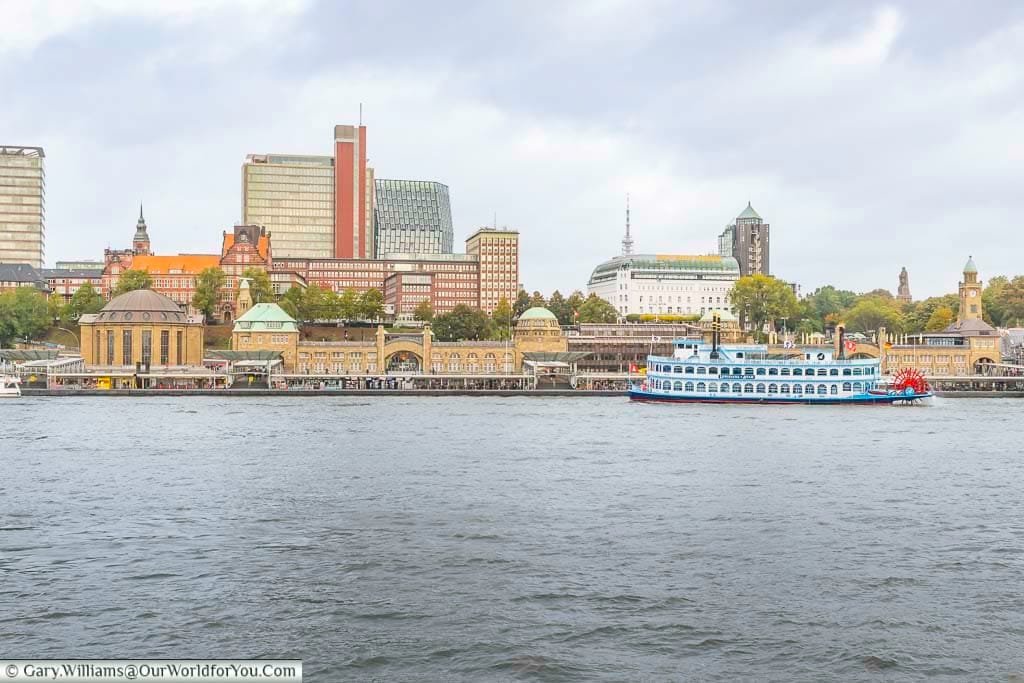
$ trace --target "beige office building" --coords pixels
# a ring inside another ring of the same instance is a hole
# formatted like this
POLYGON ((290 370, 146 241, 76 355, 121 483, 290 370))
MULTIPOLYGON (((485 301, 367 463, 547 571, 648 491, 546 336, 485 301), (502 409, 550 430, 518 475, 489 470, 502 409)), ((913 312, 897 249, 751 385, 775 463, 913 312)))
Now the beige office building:
POLYGON ((503 229, 481 228, 471 235, 466 241, 466 254, 479 256, 479 308, 489 313, 493 311, 500 299, 505 298, 510 305, 514 304, 518 292, 519 278, 518 257, 519 231, 503 229))
POLYGON ((285 258, 333 258, 335 249, 335 189, 333 156, 266 155, 248 155, 242 169, 242 224, 264 226, 272 235, 274 256, 285 258))
POLYGON ((44 153, 41 147, 0 146, 0 263, 25 263, 37 268, 44 267, 45 251, 45 192, 44 153))

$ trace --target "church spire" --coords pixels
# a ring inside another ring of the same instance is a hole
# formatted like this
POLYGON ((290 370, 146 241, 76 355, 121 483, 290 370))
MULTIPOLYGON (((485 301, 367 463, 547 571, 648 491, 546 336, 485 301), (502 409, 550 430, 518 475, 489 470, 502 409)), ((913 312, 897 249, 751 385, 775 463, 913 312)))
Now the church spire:
POLYGON ((133 239, 132 248, 136 255, 146 255, 150 254, 150 242, 146 223, 144 217, 142 204, 140 201, 140 211, 135 234, 133 239))
POLYGON ((630 230, 630 214, 629 195, 627 192, 626 199, 626 210, 625 231, 625 235, 622 241, 622 256, 631 256, 633 253, 633 241, 630 230))

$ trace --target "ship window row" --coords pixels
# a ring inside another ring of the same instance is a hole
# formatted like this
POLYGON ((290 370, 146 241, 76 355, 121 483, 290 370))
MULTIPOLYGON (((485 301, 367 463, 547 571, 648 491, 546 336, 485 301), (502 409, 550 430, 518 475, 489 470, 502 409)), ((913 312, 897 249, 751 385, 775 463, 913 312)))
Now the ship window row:
MULTIPOLYGON (((722 392, 768 394, 798 394, 837 395, 839 391, 839 385, 810 384, 802 385, 777 384, 751 383, 744 384, 723 382, 720 386, 722 392)), ((715 393, 719 392, 719 383, 688 382, 664 380, 654 382, 655 388, 668 391, 703 392, 715 393)), ((847 382, 841 387, 844 392, 860 392, 868 387, 860 382, 851 383, 847 382)))
POLYGON ((660 372, 682 374, 738 375, 763 376, 838 376, 856 376, 873 374, 873 368, 867 367, 843 368, 841 372, 839 368, 805 368, 793 368, 785 367, 779 368, 773 367, 767 368, 761 367, 756 369, 752 368, 728 367, 721 368, 721 373, 717 367, 670 365, 656 365, 652 366, 655 372, 660 372))

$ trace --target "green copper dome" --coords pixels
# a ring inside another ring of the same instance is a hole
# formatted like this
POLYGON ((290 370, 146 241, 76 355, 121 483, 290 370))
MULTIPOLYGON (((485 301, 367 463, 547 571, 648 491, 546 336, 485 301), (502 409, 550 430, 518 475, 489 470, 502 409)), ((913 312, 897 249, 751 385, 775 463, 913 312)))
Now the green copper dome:
POLYGON ((969 257, 969 258, 964 268, 963 273, 978 273, 978 269, 973 260, 973 257, 969 257))
POLYGON ((753 209, 751 204, 749 201, 747 206, 744 210, 736 219, 754 219, 761 220, 761 216, 753 209))
POLYGON ((557 320, 556 316, 546 308, 542 307, 532 307, 523 312, 519 318, 519 320, 540 320, 544 319, 557 320))

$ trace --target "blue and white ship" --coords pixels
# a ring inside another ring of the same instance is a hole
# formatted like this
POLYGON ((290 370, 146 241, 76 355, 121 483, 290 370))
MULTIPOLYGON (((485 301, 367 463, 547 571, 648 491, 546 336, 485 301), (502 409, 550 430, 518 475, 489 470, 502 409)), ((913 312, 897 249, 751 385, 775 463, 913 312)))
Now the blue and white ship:
POLYGON ((630 399, 644 401, 695 403, 820 404, 900 404, 915 403, 931 396, 930 389, 919 373, 914 372, 885 386, 880 371, 880 360, 876 358, 838 359, 832 350, 816 347, 787 349, 787 354, 772 354, 767 345, 743 344, 718 346, 714 338, 711 344, 691 339, 674 341, 672 357, 648 356, 646 376, 631 380, 629 392, 630 399))

